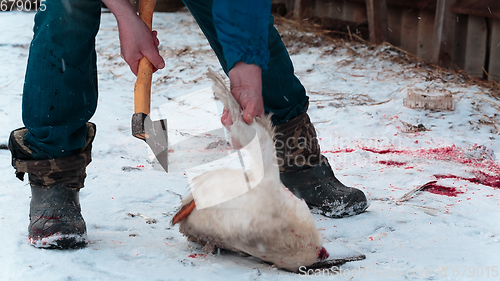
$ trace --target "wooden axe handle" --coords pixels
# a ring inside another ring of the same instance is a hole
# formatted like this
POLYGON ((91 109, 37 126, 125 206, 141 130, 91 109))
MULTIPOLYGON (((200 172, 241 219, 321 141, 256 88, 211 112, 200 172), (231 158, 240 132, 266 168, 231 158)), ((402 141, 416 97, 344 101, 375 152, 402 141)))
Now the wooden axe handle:
MULTIPOLYGON (((151 97, 151 85, 153 68, 152 65, 146 57, 143 57, 139 62, 137 78, 134 89, 134 113, 144 113, 149 115, 150 111, 151 97)), ((150 30, 152 30, 152 23, 154 8, 157 0, 140 0, 139 15, 142 20, 146 23, 150 30)))

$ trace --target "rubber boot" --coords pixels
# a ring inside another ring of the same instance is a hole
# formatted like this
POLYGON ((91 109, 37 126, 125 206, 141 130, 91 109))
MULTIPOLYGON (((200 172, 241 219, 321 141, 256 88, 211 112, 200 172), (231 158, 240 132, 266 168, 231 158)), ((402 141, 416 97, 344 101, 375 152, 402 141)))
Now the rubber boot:
POLYGON ((28 233, 30 244, 38 248, 69 249, 85 247, 87 243, 85 222, 81 214, 81 209, 79 201, 79 190, 83 188, 86 175, 86 167, 91 161, 91 145, 94 138, 96 129, 94 124, 87 122, 88 136, 86 146, 76 154, 68 157, 43 160, 36 160, 31 157, 32 152, 24 143, 24 137, 28 131, 25 127, 12 132, 9 141, 9 148, 12 153, 12 164, 16 171, 16 175, 20 180, 24 180, 24 173, 28 174, 32 193, 30 208, 28 233))
POLYGON ((320 147, 317 138, 316 131, 307 113, 305 112, 297 117, 285 123, 275 127, 275 137, 278 160, 280 167, 280 178, 284 185, 298 197, 304 199, 310 208, 319 210, 320 213, 328 217, 339 218, 355 215, 363 212, 369 206, 365 195, 361 190, 346 186, 339 181, 335 176, 328 162, 327 158, 320 153, 320 147))

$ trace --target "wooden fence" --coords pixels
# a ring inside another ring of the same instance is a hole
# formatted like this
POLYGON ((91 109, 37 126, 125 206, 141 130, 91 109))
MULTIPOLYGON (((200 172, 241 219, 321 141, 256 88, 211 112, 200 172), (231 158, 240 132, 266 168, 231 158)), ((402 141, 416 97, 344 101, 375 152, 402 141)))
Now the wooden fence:
POLYGON ((465 70, 468 74, 493 80, 500 81, 500 0, 273 0, 273 3, 282 6, 298 18, 314 17, 338 20, 356 26, 368 25, 370 41, 377 44, 386 41, 416 55, 422 59, 448 67, 452 67, 465 70))
MULTIPOLYGON (((447 67, 462 69, 470 75, 500 81, 500 0, 272 0, 275 12, 285 13, 290 12, 297 18, 315 17, 322 19, 326 22, 334 20, 334 25, 338 28, 338 24, 355 27, 348 30, 355 32, 358 26, 358 31, 366 32, 371 42, 377 44, 386 41, 416 55, 422 59, 447 67)), ((183 7, 182 0, 158 0, 156 11, 175 11, 183 7)), ((19 0, 24 3, 39 3, 38 0, 19 0)), ((2 6, 6 11, 17 8, 13 6, 2 6)), ((134 5, 138 0, 130 0, 134 5)), ((29 11, 34 4, 30 4, 30 8, 25 8, 29 11)))

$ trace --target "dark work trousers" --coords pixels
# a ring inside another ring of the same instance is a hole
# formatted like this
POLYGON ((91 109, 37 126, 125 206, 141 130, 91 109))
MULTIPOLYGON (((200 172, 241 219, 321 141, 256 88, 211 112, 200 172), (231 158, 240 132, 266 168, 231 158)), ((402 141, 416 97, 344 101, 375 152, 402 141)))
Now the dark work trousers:
MULTIPOLYGON (((34 36, 31 44, 24 86, 22 111, 23 121, 28 131, 24 141, 34 151, 33 158, 38 159, 68 157, 84 146, 87 137, 86 124, 96 110, 98 97, 95 37, 99 29, 101 9, 101 0, 51 0, 45 2, 46 6, 44 11, 39 10, 35 17, 34 36)), ((275 126, 281 124, 304 112, 307 100, 305 89, 295 75, 289 55, 274 25, 272 15, 269 21, 269 45, 270 59, 267 70, 262 74, 264 108, 267 113, 273 113, 272 121, 275 126)), ((217 38, 217 33, 213 23, 212 0, 183 0, 198 23, 218 58, 224 71, 228 72, 221 45, 217 38)))

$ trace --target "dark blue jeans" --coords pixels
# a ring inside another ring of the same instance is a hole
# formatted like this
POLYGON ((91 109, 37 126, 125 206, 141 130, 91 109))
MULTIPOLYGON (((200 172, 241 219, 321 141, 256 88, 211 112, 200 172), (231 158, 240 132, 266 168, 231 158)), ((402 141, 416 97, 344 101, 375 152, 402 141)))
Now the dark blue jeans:
POLYGON ((85 124, 95 112, 97 104, 97 74, 95 44, 95 37, 99 29, 101 9, 101 0, 50 0, 45 2, 46 6, 45 11, 40 11, 35 15, 34 37, 31 43, 24 85, 22 111, 23 121, 28 130, 25 141, 34 152, 33 156, 38 159, 56 158, 70 156, 85 145, 87 133, 85 124))
MULTIPOLYGON (((57 158, 70 156, 85 145, 86 137, 86 123, 96 111, 98 94, 95 43, 95 37, 99 29, 101 0, 48 0, 45 11, 40 11, 35 15, 34 36, 31 44, 23 93, 23 121, 28 130, 25 141, 34 152, 33 156, 37 159, 57 158)), ((304 88, 294 74, 293 67, 286 49, 273 25, 273 20, 271 16, 269 26, 269 43, 270 59, 267 71, 263 73, 263 96, 266 113, 273 113, 273 123, 277 125, 285 122, 304 112, 307 99, 304 88)), ((212 0, 184 0, 184 2, 200 26, 227 74, 226 63, 212 21, 212 0)))

